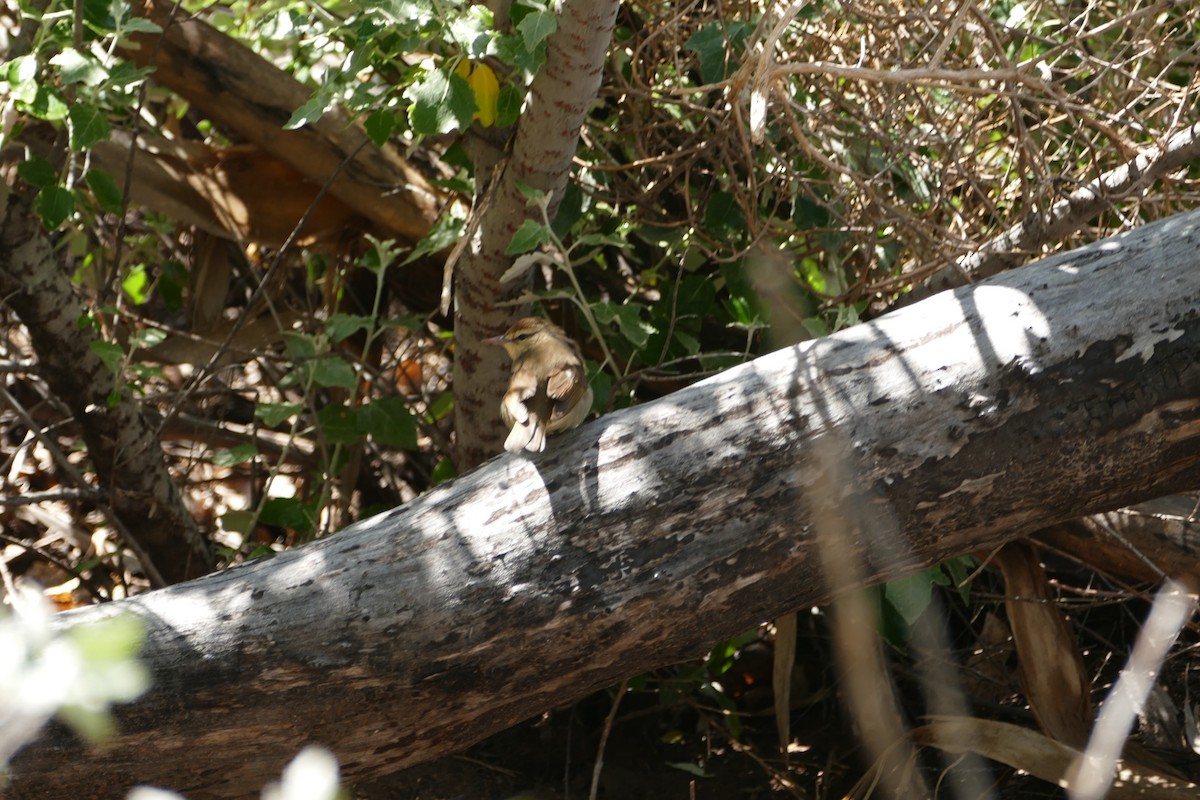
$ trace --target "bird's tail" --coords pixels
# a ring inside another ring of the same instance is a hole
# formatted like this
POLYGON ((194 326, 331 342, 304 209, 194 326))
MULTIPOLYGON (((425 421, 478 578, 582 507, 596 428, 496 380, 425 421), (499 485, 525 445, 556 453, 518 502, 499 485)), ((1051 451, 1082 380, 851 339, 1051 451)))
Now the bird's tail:
POLYGON ((513 426, 505 442, 505 450, 512 453, 517 453, 522 451, 541 452, 545 450, 545 426, 536 415, 531 415, 526 423, 517 422, 513 426))

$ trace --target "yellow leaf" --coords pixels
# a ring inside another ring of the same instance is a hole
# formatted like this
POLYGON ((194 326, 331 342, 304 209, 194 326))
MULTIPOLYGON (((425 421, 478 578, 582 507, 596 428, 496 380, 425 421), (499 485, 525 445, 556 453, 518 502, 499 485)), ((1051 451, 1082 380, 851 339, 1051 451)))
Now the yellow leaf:
POLYGON ((469 81, 473 91, 478 111, 476 115, 482 126, 489 127, 495 124, 498 108, 499 83, 495 74, 487 65, 481 63, 476 66, 470 76, 469 81))
POLYGON ((464 79, 469 79, 469 76, 471 69, 470 61, 466 59, 460 59, 455 68, 454 72, 464 79))

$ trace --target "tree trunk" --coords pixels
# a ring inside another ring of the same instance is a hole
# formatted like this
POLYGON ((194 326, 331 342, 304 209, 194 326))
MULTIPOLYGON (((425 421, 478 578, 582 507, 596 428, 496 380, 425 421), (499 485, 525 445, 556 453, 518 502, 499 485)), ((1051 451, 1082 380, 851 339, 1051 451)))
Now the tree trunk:
POLYGON ((118 528, 122 539, 137 554, 148 577, 157 585, 175 583, 208 573, 214 560, 164 462, 161 443, 127 389, 118 386, 114 372, 90 347, 97 340, 91 328, 78 325, 85 313, 72 287, 65 266, 59 263, 33 209, 33 191, 16 191, 0 180, 0 294, 27 329, 45 381, 78 421, 96 474, 96 483, 108 492, 109 517, 118 528))
POLYGON ((122 611, 139 615, 150 629, 145 656, 155 683, 145 698, 119 710, 120 736, 103 750, 86 750, 56 727, 16 757, 8 798, 113 796, 138 781, 172 787, 198 799, 254 795, 306 741, 324 743, 336 752, 350 781, 376 776, 459 749, 523 719, 646 669, 702 655, 717 640, 852 587, 831 586, 819 567, 813 509, 839 504, 845 556, 859 559, 864 583, 885 580, 1061 522, 1200 484, 1200 211, 1164 221, 918 304, 870 323, 771 354, 646 405, 611 414, 555 440, 549 452, 534 457, 504 455, 398 509, 304 547, 135 599, 59 615, 65 628, 122 611), (820 456, 830 441, 846 443, 835 464, 820 456), (835 497, 810 491, 821 485, 838 487, 835 497), (836 472, 856 479, 828 482, 836 472))
POLYGON ((518 124, 510 158, 494 181, 490 202, 475 211, 483 215, 455 271, 455 347, 454 380, 458 467, 471 468, 501 450, 506 434, 497 411, 509 377, 509 361, 500 348, 483 344, 482 339, 499 334, 529 311, 527 306, 502 305, 502 301, 517 299, 529 287, 525 281, 503 285, 500 279, 514 259, 504 253, 523 220, 536 216, 517 185, 519 181, 551 195, 550 214, 554 212, 566 187, 582 123, 598 91, 618 6, 616 0, 568 0, 562 4, 556 32, 548 38, 546 62, 531 85, 529 103, 518 124))

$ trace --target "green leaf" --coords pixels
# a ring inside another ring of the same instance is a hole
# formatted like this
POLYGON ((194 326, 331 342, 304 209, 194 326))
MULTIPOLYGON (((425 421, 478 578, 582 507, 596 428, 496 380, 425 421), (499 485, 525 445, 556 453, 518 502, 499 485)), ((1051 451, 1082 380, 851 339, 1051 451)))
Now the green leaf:
POLYGON ((457 476, 457 471, 453 462, 448 459, 441 459, 434 467, 432 471, 431 478, 432 484, 435 485, 451 480, 457 476))
POLYGON ((315 340, 310 336, 306 334, 295 333, 289 334, 285 337, 287 354, 290 358, 297 359, 302 359, 314 357, 317 352, 315 340))
POLYGON ((519 179, 516 179, 516 186, 528 205, 540 205, 547 202, 548 195, 545 191, 538 189, 519 179))
POLYGON ((382 147, 387 141, 395 127, 395 115, 388 109, 379 109, 369 115, 365 121, 364 126, 367 134, 376 146, 382 147))
POLYGON ((405 259, 401 265, 407 265, 426 255, 438 252, 455 244, 463 235, 465 228, 465 220, 445 213, 434 224, 428 233, 419 241, 414 249, 405 259))
POLYGON ((434 8, 429 0, 377 0, 365 5, 390 23, 396 25, 411 25, 423 26, 435 20, 434 8))
POLYGON ((109 138, 111 131, 111 127, 105 113, 98 108, 86 102, 78 102, 70 107, 69 116, 72 124, 71 131, 71 148, 76 151, 81 151, 109 138))
POLYGON ((4 68, 5 80, 11 84, 13 90, 33 82, 36 77, 38 69, 38 63, 34 55, 25 55, 12 59, 4 68))
POLYGON ((417 431, 416 422, 403 399, 399 397, 387 397, 359 407, 357 414, 358 431, 368 435, 379 444, 402 449, 415 450, 417 446, 417 431))
POLYGON ((606 410, 613 383, 613 378, 600 364, 587 360, 586 364, 588 373, 588 381, 593 393, 592 410, 599 414, 603 414, 606 410))
POLYGON ((830 213, 827 207, 802 196, 798 196, 793 199, 793 209, 792 218, 799 229, 804 230, 818 228, 827 228, 830 224, 830 213))
POLYGON ((823 294, 829 291, 828 283, 824 274, 821 270, 819 265, 814 258, 806 256, 799 262, 799 270, 802 275, 809 286, 813 291, 819 294, 823 294))
POLYGON ((252 530, 257 520, 257 516, 253 511, 245 510, 231 510, 221 515, 219 519, 222 530, 234 533, 249 534, 252 530))
POLYGON ((341 358, 330 356, 310 362, 312 382, 321 387, 337 387, 349 389, 354 389, 357 385, 358 378, 353 366, 341 358))
POLYGON ((806 317, 801 323, 806 332, 814 338, 821 338, 830 334, 829 328, 823 319, 816 317, 806 317))
POLYGON ((257 457, 258 453, 256 446, 250 442, 243 442, 228 450, 220 450, 213 453, 212 461, 215 466, 229 467, 253 461, 257 457))
POLYGON ((135 304, 142 305, 149 299, 150 277, 145 264, 137 264, 132 268, 122 282, 122 288, 135 304))
POLYGON ((472 58, 482 58, 486 53, 486 47, 494 26, 494 13, 483 4, 471 6, 463 12, 451 15, 449 21, 449 39, 457 42, 470 43, 470 54, 472 58))
POLYGON ((144 624, 133 614, 120 614, 92 624, 74 627, 66 633, 62 643, 73 651, 70 661, 80 667, 63 697, 64 704, 58 715, 86 738, 97 741, 112 733, 116 726, 106 709, 110 703, 132 701, 150 685, 147 670, 135 659, 144 639, 144 624))
POLYGON ((505 251, 505 255, 517 255, 531 251, 543 244, 549 243, 551 239, 550 232, 543 223, 532 219, 526 219, 514 234, 512 239, 505 251))
POLYGON ((456 74, 448 75, 440 70, 432 70, 407 89, 404 96, 410 100, 409 115, 410 126, 415 133, 422 135, 433 135, 468 128, 477 109, 473 92, 467 80, 456 74))
POLYGON ((179 262, 169 258, 161 264, 158 286, 159 295, 170 310, 176 312, 182 308, 184 288, 190 285, 188 273, 185 267, 179 262))
POLYGON ((354 315, 342 313, 334 313, 326 322, 326 329, 332 342, 339 342, 349 337, 359 330, 370 330, 374 322, 374 317, 367 315, 354 315))
POLYGON ((452 392, 447 391, 437 396, 429 406, 426 414, 426 418, 435 422, 445 418, 454 410, 454 397, 452 392))
POLYGON ((265 501, 259 517, 260 523, 307 533, 313 529, 315 521, 310 511, 303 502, 296 498, 287 498, 273 497, 265 501))
POLYGON ((746 38, 754 27, 753 23, 744 22, 712 23, 704 26, 690 37, 685 44, 686 49, 696 52, 700 65, 700 76, 702 84, 710 84, 718 82, 728 77, 728 69, 731 64, 740 63, 746 38))
POLYGON ((497 102, 497 111, 496 126, 501 128, 510 126, 516 123, 520 115, 522 105, 524 101, 524 92, 513 85, 507 84, 501 87, 497 102))
POLYGON ((628 248, 629 244, 627 240, 620 236, 615 234, 591 233, 579 237, 576 241, 578 244, 589 247, 604 246, 612 246, 624 249, 628 248))
POLYGON ((326 406, 317 413, 318 424, 327 441, 332 444, 350 445, 356 443, 362 438, 359 429, 355 412, 343 404, 339 403, 326 406))
POLYGON ((125 354, 121 347, 115 343, 106 341, 91 341, 89 344, 89 349, 100 358, 103 363, 114 373, 119 373, 125 358, 125 354))
POLYGON ((599 322, 606 324, 616 321, 619 330, 623 337, 639 350, 645 347, 649 340, 649 336, 658 330, 653 326, 641 320, 642 305, 633 303, 620 305, 609 303, 597 303, 592 306, 593 312, 599 322))
POLYGON ((52 231, 60 225, 73 213, 75 200, 72 192, 59 185, 51 185, 43 188, 39 191, 35 201, 35 209, 47 230, 52 231))
POLYGON ((63 96, 55 89, 51 87, 39 86, 31 102, 25 104, 24 109, 32 116, 45 121, 56 122, 63 120, 68 116, 69 108, 63 96))
POLYGON ((704 768, 691 762, 666 762, 666 766, 679 770, 696 777, 712 777, 712 774, 705 771, 704 768))
POLYGON ((584 215, 585 208, 591 209, 592 204, 590 198, 586 197, 573 181, 568 183, 561 195, 558 208, 552 220, 552 231, 561 240, 567 238, 571 230, 584 215))
POLYGON ((143 17, 132 17, 124 22, 121 28, 121 33, 125 35, 133 33, 145 33, 156 34, 162 32, 162 28, 157 24, 151 20, 143 17))
POLYGON ((698 275, 692 275, 683 279, 680 284, 675 305, 675 314, 680 317, 688 316, 703 317, 710 311, 715 301, 716 289, 712 281, 708 276, 698 275))
POLYGON ((931 603, 934 571, 926 570, 914 575, 890 581, 884 585, 883 596, 909 626, 913 624, 920 618, 931 603))
MULTIPOLYGON (((79 653, 89 666, 111 665, 115 664, 130 665, 141 650, 145 637, 145 626, 135 614, 121 613, 112 616, 69 628, 66 634, 79 649, 79 653)), ((127 700, 135 698, 140 692, 130 695, 123 692, 119 699, 127 700)))
POLYGON ((303 404, 298 402, 288 402, 284 403, 257 403, 255 409, 255 415, 268 427, 273 428, 300 413, 303 409, 303 404))
POLYGON ((283 127, 287 130, 294 130, 317 121, 336 104, 338 93, 334 85, 326 84, 316 90, 308 101, 295 110, 283 127))
POLYGON ((380 278, 386 270, 398 257, 405 248, 398 246, 393 239, 380 240, 368 233, 364 235, 371 246, 355 261, 356 265, 365 269, 380 278))
POLYGON ((88 86, 95 86, 104 81, 108 76, 107 70, 90 54, 83 54, 71 47, 67 47, 48 61, 60 68, 63 84, 83 83, 88 86))
MULTIPOLYGON (((523 36, 514 34, 497 36, 494 38, 496 55, 501 61, 533 76, 545 61, 546 47, 545 41, 531 51, 525 47, 523 36)), ((524 7, 514 3, 514 20, 516 16, 515 10, 524 7)))
POLYGON ((541 10, 527 14, 517 25, 517 29, 520 33, 527 51, 532 52, 549 36, 557 29, 557 18, 553 11, 541 10))
POLYGON ((12 98, 19 103, 29 104, 34 101, 40 88, 36 80, 38 69, 38 63, 35 57, 31 55, 26 55, 15 58, 4 67, 5 80, 10 84, 9 92, 12 98))
POLYGON ((111 174, 104 170, 97 168, 89 169, 84 178, 86 183, 96 200, 97 205, 103 210, 113 214, 121 214, 123 210, 122 192, 111 174))
POLYGON ((700 76, 702 85, 716 83, 725 77, 726 40, 724 31, 719 23, 709 23, 695 32, 685 43, 685 48, 697 54, 700 65, 700 76))
POLYGON ((142 81, 153 71, 151 67, 137 67, 133 62, 123 61, 118 63, 113 67, 109 77, 109 84, 116 88, 125 88, 142 81))
POLYGON ((674 332, 674 338, 684 347, 686 354, 693 355, 699 352, 701 348, 701 344, 699 340, 690 334, 682 330, 676 329, 674 332))
POLYGON ((164 379, 165 373, 161 367, 139 363, 132 363, 128 365, 129 371, 136 377, 144 381, 164 379))
POLYGON ((978 565, 978 560, 970 556, 960 556, 944 562, 940 565, 949 578, 948 584, 956 587, 964 604, 969 604, 970 598, 970 584, 967 580, 978 565))
POLYGON ((130 337, 129 342, 131 350, 136 349, 146 349, 151 348, 163 342, 167 337, 167 333, 159 328, 143 328, 134 332, 130 337))
POLYGON ((735 198, 731 193, 724 191, 716 191, 710 196, 704 218, 704 226, 707 230, 717 232, 723 231, 736 232, 744 232, 746 227, 743 213, 735 198))
POLYGON ((57 177, 54 167, 48 160, 37 156, 33 156, 17 164, 17 173, 24 181, 32 186, 45 187, 56 183, 57 177))

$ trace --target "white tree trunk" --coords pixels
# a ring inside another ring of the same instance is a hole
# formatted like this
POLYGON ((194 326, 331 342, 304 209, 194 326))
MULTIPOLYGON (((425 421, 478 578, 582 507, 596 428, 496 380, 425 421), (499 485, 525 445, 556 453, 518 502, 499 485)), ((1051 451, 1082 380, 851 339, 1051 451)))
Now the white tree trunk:
POLYGON ((56 622, 65 628, 125 610, 145 619, 154 689, 119 712, 121 735, 107 749, 87 751, 57 728, 16 757, 8 798, 111 796, 139 781, 175 788, 196 799, 253 795, 305 741, 334 749, 351 780, 380 775, 463 747, 507 726, 645 669, 702 655, 713 643, 768 618, 828 598, 832 590, 821 573, 813 531, 811 486, 839 486, 848 553, 860 558, 864 582, 880 581, 1059 522, 1200 484, 1200 213, 1179 216, 909 307, 876 321, 769 355, 644 406, 614 413, 554 440, 548 453, 532 457, 504 455, 400 508, 308 546, 123 602, 61 614, 56 622), (821 440, 845 443, 836 465, 814 457, 821 440), (834 471, 853 478, 829 484, 834 471))

